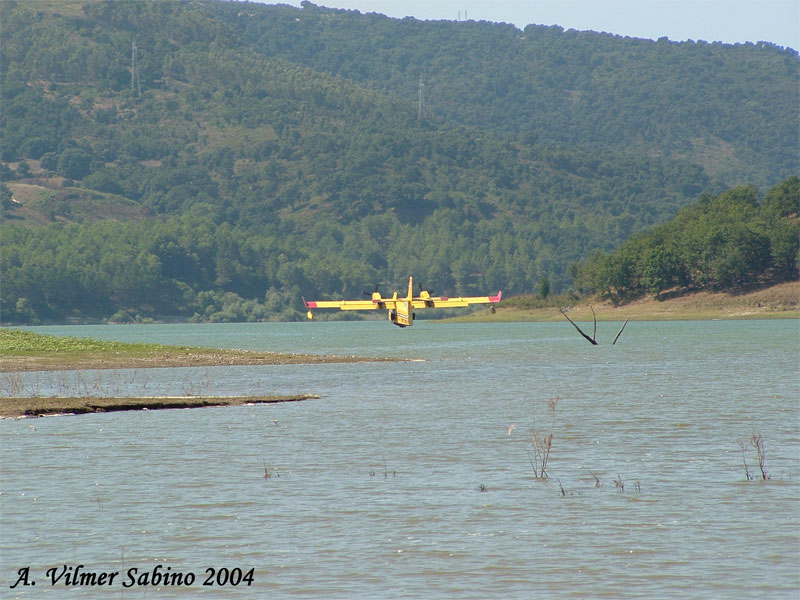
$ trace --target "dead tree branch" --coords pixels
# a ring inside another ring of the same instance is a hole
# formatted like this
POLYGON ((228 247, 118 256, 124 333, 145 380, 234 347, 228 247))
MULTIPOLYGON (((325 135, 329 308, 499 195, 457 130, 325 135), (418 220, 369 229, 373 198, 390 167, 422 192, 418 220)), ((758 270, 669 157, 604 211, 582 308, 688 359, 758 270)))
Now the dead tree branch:
POLYGON ((628 322, 628 320, 626 320, 617 334, 612 343, 614 346, 621 335, 624 329, 628 322))
MULTIPOLYGON (((576 329, 587 341, 594 345, 599 345, 595 338, 589 336, 568 316, 563 308, 559 308, 561 313, 576 329)), ((595 318, 594 324, 595 330, 595 336, 596 334, 596 316, 595 318)), ((594 312, 592 308, 593 315, 594 312)))
MULTIPOLYGON (((559 309, 561 313, 576 329, 583 337, 593 345, 599 345, 596 339, 597 325, 597 321, 596 314, 592 305, 589 305, 593 315, 593 334, 591 337, 581 329, 567 314, 566 310, 560 307, 559 309)), ((612 345, 615 345, 622 333, 628 323, 628 320, 626 320, 613 340, 612 345)))

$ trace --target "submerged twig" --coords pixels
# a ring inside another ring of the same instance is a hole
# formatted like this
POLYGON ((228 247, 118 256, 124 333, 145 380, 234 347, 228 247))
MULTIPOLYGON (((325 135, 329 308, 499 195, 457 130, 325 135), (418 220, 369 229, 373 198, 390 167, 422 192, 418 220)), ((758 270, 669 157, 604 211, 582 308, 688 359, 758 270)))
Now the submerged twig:
POLYGON ((747 451, 747 447, 746 443, 742 440, 737 440, 742 450, 742 458, 746 476, 746 479, 749 481, 753 480, 753 477, 750 472, 749 469, 746 458, 747 451))
POLYGON ((599 478, 590 470, 589 472, 594 479, 595 481, 595 486, 596 488, 600 488, 601 486, 601 482, 599 478))
MULTIPOLYGON (((762 480, 769 480, 770 477, 766 470, 766 456, 763 436, 759 433, 753 433, 748 442, 755 448, 762 480)), ((748 445, 746 440, 737 440, 742 450, 742 458, 747 480, 753 480, 754 476, 750 473, 746 458, 748 445)))
POLYGON ((280 477, 278 470, 272 468, 267 465, 265 460, 263 458, 262 460, 264 467, 264 472, 263 479, 271 479, 273 476, 273 472, 276 477, 280 477))
POLYGON ((770 478, 766 471, 765 464, 765 457, 764 440, 762 435, 754 433, 751 437, 751 444, 755 447, 759 463, 759 467, 762 475, 762 480, 767 480, 770 478))

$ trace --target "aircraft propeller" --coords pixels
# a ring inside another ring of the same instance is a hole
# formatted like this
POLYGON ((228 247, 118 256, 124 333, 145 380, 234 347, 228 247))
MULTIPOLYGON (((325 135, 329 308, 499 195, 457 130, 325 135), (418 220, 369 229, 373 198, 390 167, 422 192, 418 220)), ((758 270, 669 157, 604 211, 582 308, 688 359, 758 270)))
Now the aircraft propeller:
POLYGON ((371 297, 375 293, 379 293, 379 284, 376 284, 373 292, 363 291, 362 294, 367 297, 371 297))
MULTIPOLYGON (((373 292, 365 291, 367 290, 362 291, 363 296, 368 297, 372 297, 376 293, 380 293, 380 284, 375 284, 373 292)), ((419 283, 419 292, 418 296, 421 296, 423 291, 428 291, 429 296, 433 297, 436 291, 427 289, 419 283)))

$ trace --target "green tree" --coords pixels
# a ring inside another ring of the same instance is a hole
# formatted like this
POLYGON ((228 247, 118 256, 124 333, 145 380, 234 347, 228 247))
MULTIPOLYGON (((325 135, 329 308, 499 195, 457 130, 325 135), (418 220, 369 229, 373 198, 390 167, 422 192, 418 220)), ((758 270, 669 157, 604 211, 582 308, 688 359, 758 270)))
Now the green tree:
POLYGON ((679 284, 685 284, 687 279, 685 271, 677 253, 661 244, 646 248, 640 256, 637 269, 640 273, 641 285, 650 292, 657 295, 661 292, 679 284))
POLYGON ((772 263, 779 275, 787 279, 797 279, 800 274, 798 270, 798 253, 800 253, 800 238, 797 223, 787 219, 782 219, 771 226, 768 234, 769 238, 772 257, 772 263))
POLYGON ((43 169, 50 171, 56 171, 58 167, 58 163, 59 155, 54 152, 48 152, 42 155, 40 164, 43 169))
POLYGON ((786 217, 800 214, 800 177, 794 176, 787 179, 778 185, 770 189, 765 196, 764 205, 764 212, 773 217, 786 217))
POLYGON ((89 174, 92 161, 92 155, 82 149, 72 147, 64 150, 61 154, 58 161, 56 171, 61 175, 67 178, 78 180, 89 174))
POLYGON ((544 277, 539 281, 538 293, 540 298, 545 299, 550 295, 550 283, 548 277, 544 277))
POLYGON ((4 184, 0 184, 0 205, 4 211, 14 208, 13 196, 12 192, 8 186, 4 184))

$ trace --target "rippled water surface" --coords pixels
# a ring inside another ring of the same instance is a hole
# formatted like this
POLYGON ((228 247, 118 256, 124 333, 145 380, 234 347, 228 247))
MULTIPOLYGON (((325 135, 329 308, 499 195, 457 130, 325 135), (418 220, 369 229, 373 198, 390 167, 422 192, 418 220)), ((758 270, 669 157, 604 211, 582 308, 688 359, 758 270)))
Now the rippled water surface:
POLYGON ((798 419, 800 328, 796 320, 630 323, 615 347, 610 344, 620 324, 599 324, 597 348, 587 344, 567 323, 446 325, 423 322, 403 331, 382 322, 339 323, 42 327, 35 331, 97 338, 281 351, 413 358, 414 362, 0 374, 0 393, 7 395, 180 395, 317 393, 321 399, 274 405, 96 414, 1 421, 0 597, 107 598, 548 598, 797 598, 800 587, 800 423, 798 419), (65 565, 121 574, 111 587, 53 586, 44 572, 65 565), (129 568, 147 572, 158 565, 197 576, 193 586, 122 586, 129 568), (207 567, 254 569, 251 587, 202 587, 207 567), (742 446, 750 473, 760 478, 757 456, 748 439, 756 432, 764 437, 768 481, 746 480, 742 446), (530 439, 553 433, 546 478, 535 478, 536 451, 530 439), (9 589, 25 566, 37 585, 9 589))

